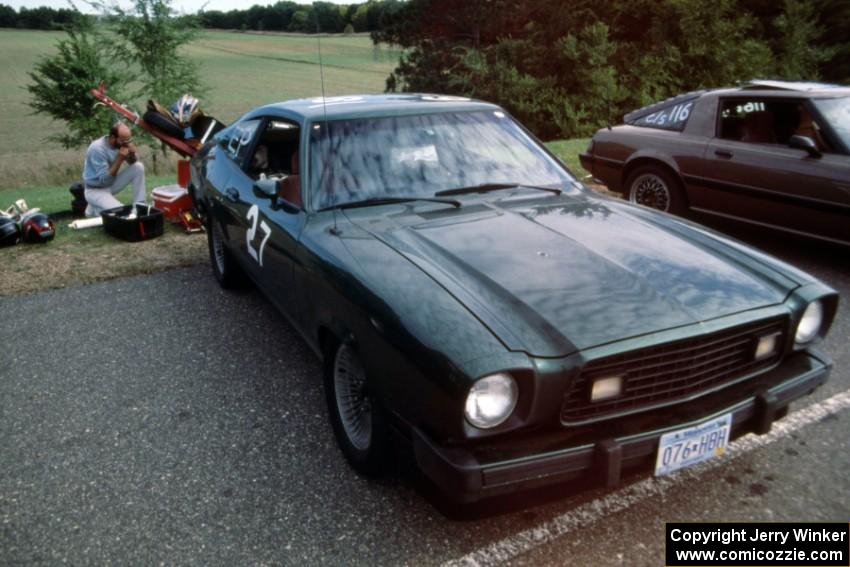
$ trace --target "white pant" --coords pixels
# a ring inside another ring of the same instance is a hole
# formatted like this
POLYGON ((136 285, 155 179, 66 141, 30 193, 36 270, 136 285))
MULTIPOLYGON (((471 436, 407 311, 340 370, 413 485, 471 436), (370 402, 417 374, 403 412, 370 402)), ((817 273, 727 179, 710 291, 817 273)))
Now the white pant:
POLYGON ((88 205, 85 212, 86 216, 90 217, 99 216, 103 210, 124 206, 121 202, 113 196, 132 183, 133 193, 133 202, 146 202, 146 195, 144 165, 138 160, 135 164, 129 164, 119 171, 111 185, 103 188, 85 188, 84 194, 88 205))

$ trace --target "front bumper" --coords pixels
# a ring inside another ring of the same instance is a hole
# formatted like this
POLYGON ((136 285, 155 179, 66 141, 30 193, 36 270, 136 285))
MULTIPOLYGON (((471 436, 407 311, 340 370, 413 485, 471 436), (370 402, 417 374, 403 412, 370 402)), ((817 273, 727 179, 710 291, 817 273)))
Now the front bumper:
MULTIPOLYGON (((772 385, 732 403, 712 408, 705 414, 694 413, 698 418, 688 421, 683 420, 660 427, 627 435, 606 437, 603 433, 597 441, 515 458, 485 462, 477 457, 473 448, 439 446, 419 429, 412 429, 412 442, 415 458, 422 471, 449 496, 458 501, 471 502, 492 496, 590 476, 600 479, 603 486, 614 487, 619 483, 622 470, 629 468, 652 467, 660 437, 667 432, 691 426, 730 412, 733 416, 732 438, 751 432, 761 434, 769 433, 772 422, 784 416, 791 402, 811 393, 827 380, 832 364, 825 356, 820 358, 808 352, 796 354, 760 378, 759 382, 772 385)), ((604 421, 597 428, 606 428, 604 421)))

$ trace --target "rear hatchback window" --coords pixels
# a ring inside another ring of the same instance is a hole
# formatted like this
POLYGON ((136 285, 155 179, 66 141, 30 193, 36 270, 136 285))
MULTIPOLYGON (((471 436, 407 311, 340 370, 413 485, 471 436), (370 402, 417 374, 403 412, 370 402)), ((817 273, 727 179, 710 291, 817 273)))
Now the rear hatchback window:
POLYGON ((681 131, 683 130, 693 108, 694 101, 687 102, 669 106, 647 115, 635 121, 633 125, 637 126, 662 129, 667 130, 681 131))
POLYGON ((682 95, 651 105, 630 113, 624 117, 625 123, 636 126, 675 131, 683 131, 694 107, 698 94, 691 93, 686 95, 682 95))

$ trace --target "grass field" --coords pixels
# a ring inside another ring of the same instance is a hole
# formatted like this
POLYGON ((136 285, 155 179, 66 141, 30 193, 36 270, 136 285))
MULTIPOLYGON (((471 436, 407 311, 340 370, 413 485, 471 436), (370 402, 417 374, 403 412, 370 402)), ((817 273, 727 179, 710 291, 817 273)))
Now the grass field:
MULTIPOLYGON (((20 245, 0 250, 4 268, 0 272, 0 296, 121 277, 206 261, 206 238, 202 235, 187 235, 168 225, 164 237, 130 245, 105 234, 102 229, 69 230, 71 196, 66 188, 80 176, 84 150, 69 151, 43 141, 52 129, 62 127, 45 117, 31 114, 26 87, 29 72, 40 57, 53 52, 62 33, 0 29, 0 93, 0 209, 21 198, 50 215, 57 222, 57 237, 47 245, 20 245)), ((322 94, 317 37, 293 34, 251 34, 208 30, 186 48, 186 54, 199 65, 206 89, 201 98, 205 111, 227 123, 259 104, 322 94)), ((357 93, 381 93, 384 89, 386 78, 397 62, 399 51, 373 47, 368 37, 362 36, 325 36, 321 40, 325 93, 329 96, 357 93)), ((585 174, 576 156, 587 147, 587 139, 554 141, 546 145, 580 177, 585 174)), ((172 166, 164 168, 166 175, 155 176, 148 166, 148 188, 175 182, 172 166)), ((126 202, 130 197, 129 189, 118 196, 126 202)), ((142 159, 149 167, 150 159, 142 152, 142 159)))
MULTIPOLYGON (((231 122, 244 112, 258 105, 287 99, 320 95, 323 89, 319 64, 319 43, 316 36, 296 34, 263 34, 220 31, 205 31, 185 49, 186 55, 199 66, 205 89, 201 97, 203 109, 224 122, 231 122)), ((44 116, 33 114, 29 104, 30 95, 25 88, 29 81, 28 73, 40 58, 55 51, 55 43, 65 35, 60 32, 0 29, 0 93, 0 189, 67 185, 79 177, 84 150, 66 150, 44 140, 48 134, 64 126, 44 116)), ((367 35, 322 36, 321 43, 325 93, 329 96, 357 93, 383 93, 386 78, 395 66, 401 52, 385 47, 375 48, 367 35)), ((582 171, 575 157, 584 147, 585 141, 573 140, 549 144, 578 174, 582 171)), ((138 111, 144 101, 121 101, 135 103, 138 111)), ((150 165, 149 156, 143 153, 141 158, 150 165)), ((165 171, 173 171, 173 166, 165 165, 165 171)))
MULTIPOLYGON (((249 109, 260 104, 300 97, 321 95, 322 89, 316 36, 292 34, 253 34, 219 31, 204 31, 196 41, 185 48, 187 56, 198 64, 206 88, 202 98, 202 107, 210 114, 225 122, 230 122, 249 109)), ((55 43, 65 35, 60 32, 0 29, 0 120, 0 189, 69 183, 79 176, 84 149, 70 151, 44 141, 46 135, 63 126, 41 115, 33 115, 29 103, 30 94, 24 89, 30 80, 28 74, 38 59, 55 51, 55 43)), ((386 78, 395 66, 400 52, 385 47, 375 48, 367 35, 322 36, 321 43, 325 90, 328 96, 356 93, 377 93, 384 91, 386 78)), ((139 111, 144 101, 120 101, 134 103, 139 111)))

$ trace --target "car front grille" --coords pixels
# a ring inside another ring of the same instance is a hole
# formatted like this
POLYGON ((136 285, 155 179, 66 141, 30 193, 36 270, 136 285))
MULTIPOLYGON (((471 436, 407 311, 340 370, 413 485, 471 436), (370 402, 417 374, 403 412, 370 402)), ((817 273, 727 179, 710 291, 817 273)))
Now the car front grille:
POLYGON ((565 396, 561 412, 561 422, 567 424, 603 418, 622 413, 629 413, 690 398, 705 392, 734 383, 744 377, 771 366, 780 358, 785 337, 786 318, 779 318, 727 329, 705 335, 616 355, 589 362, 565 396), (590 402, 590 391, 595 378, 623 376, 623 391, 619 397, 595 402, 590 402), (776 352, 766 359, 755 360, 755 348, 758 337, 779 333, 776 352))

